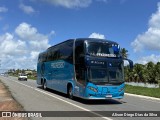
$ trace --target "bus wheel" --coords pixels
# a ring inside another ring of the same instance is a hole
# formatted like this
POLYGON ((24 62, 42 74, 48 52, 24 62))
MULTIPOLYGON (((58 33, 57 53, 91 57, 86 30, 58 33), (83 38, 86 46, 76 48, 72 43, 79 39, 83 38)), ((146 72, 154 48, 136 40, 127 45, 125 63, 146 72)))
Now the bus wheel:
POLYGON ((42 87, 45 91, 47 88, 46 84, 46 80, 44 80, 42 86, 42 87))
POLYGON ((69 86, 68 91, 68 97, 71 99, 73 99, 73 87, 71 86, 69 86))

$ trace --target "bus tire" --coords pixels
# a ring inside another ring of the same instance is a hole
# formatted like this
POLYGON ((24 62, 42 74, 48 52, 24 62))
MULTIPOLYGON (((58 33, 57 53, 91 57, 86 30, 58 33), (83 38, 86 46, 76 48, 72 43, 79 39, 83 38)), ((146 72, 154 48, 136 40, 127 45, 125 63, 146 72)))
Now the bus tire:
POLYGON ((46 84, 46 80, 43 80, 42 87, 45 91, 47 88, 46 84))
POLYGON ((68 97, 71 99, 73 99, 73 87, 70 85, 68 88, 68 97))

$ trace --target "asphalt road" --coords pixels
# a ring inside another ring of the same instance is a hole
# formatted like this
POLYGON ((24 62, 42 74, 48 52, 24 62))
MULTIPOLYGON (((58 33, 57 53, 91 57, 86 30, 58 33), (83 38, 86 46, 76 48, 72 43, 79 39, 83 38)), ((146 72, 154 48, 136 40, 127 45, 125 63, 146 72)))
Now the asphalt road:
MULTIPOLYGON (((93 114, 100 117, 50 117, 36 118, 32 117, 29 119, 34 120, 51 120, 56 119, 61 120, 65 119, 66 120, 83 120, 81 119, 88 120, 134 120, 132 119, 139 120, 152 120, 159 120, 160 118, 158 117, 107 117, 109 116, 105 117, 100 113, 102 112, 95 112, 98 111, 115 111, 116 114, 119 111, 125 111, 129 114, 127 111, 160 111, 160 101, 158 100, 154 100, 125 95, 125 97, 121 100, 106 100, 86 101, 76 98, 73 100, 68 99, 65 94, 61 94, 52 90, 48 90, 46 91, 37 86, 36 81, 32 80, 24 81, 18 81, 16 77, 4 77, 0 76, 0 78, 4 84, 8 87, 12 94, 15 99, 23 106, 26 111, 83 111, 81 112, 89 111, 90 114, 93 114)), ((61 112, 57 112, 56 114, 61 114, 61 112)), ((71 114, 76 114, 73 112, 71 112, 71 114)))

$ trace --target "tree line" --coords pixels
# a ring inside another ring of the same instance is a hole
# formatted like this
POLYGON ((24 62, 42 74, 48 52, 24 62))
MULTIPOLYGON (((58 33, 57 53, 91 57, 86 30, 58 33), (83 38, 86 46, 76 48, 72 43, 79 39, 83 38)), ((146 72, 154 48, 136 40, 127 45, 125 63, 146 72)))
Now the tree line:
MULTIPOLYGON (((148 62, 148 63, 144 65, 136 63, 135 65, 134 63, 134 66, 132 70, 129 69, 129 66, 125 66, 124 68, 125 76, 125 81, 128 82, 139 82, 148 83, 159 84, 160 86, 160 62, 155 63, 151 62, 148 62)), ((121 49, 121 54, 123 58, 128 58, 128 50, 127 50, 124 48, 121 49)))
POLYGON ((151 83, 158 84, 158 82, 160 86, 160 62, 158 62, 155 64, 152 62, 148 62, 148 63, 144 65, 140 64, 138 64, 136 63, 133 68, 133 70, 130 70, 128 66, 126 66, 124 70, 125 70, 125 81, 128 82, 136 82, 151 83))

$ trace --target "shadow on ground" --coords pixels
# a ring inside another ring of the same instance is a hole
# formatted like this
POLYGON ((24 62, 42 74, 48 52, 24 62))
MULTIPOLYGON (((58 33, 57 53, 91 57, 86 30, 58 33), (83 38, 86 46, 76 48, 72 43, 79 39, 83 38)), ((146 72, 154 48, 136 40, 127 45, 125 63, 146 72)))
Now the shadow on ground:
MULTIPOLYGON (((86 100, 81 98, 75 97, 74 96, 73 100, 84 104, 93 105, 104 105, 102 104, 108 105, 106 104, 111 105, 120 104, 127 103, 123 101, 118 99, 112 99, 98 100, 86 100)), ((47 88, 45 91, 58 95, 63 97, 67 98, 69 97, 65 94, 54 90, 50 89, 47 88)), ((42 87, 38 87, 40 86, 36 87, 43 90, 42 87)))

